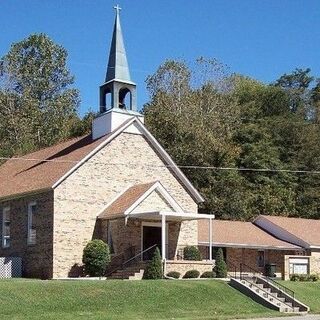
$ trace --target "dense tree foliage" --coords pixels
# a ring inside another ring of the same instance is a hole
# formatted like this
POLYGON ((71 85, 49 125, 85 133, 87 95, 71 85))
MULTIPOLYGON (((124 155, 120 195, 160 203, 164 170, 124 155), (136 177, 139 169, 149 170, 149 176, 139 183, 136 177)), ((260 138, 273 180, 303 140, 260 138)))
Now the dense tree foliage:
POLYGON ((77 116, 77 109, 80 101, 78 91, 71 87, 74 80, 66 65, 67 52, 62 46, 55 44, 46 34, 34 34, 23 40, 12 45, 8 53, 1 58, 0 69, 0 156, 9 156, 13 154, 22 154, 53 144, 70 136, 87 131, 86 124, 77 116))
POLYGON ((193 68, 180 61, 167 61, 146 81, 150 94, 150 101, 144 108, 147 125, 181 167, 185 173, 205 197, 206 201, 202 206, 201 211, 213 213, 218 217, 230 219, 249 220, 259 214, 268 214, 298 216, 320 218, 320 195, 319 174, 293 173, 292 170, 316 170, 320 169, 319 118, 320 96, 320 80, 315 81, 310 69, 297 69, 289 74, 285 74, 270 85, 240 75, 228 74, 223 66, 217 62, 201 58, 193 68))

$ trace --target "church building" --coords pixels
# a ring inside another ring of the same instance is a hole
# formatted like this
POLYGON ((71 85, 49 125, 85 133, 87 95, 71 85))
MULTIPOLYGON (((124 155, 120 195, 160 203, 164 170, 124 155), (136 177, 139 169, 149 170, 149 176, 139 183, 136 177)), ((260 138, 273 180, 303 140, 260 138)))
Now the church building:
POLYGON ((320 220, 297 219, 282 217, 260 216, 252 222, 214 220, 214 214, 198 214, 198 205, 205 200, 147 128, 144 123, 144 117, 137 108, 136 84, 131 80, 117 6, 113 33, 105 79, 100 88, 100 112, 92 124, 92 132, 86 136, 78 137, 18 158, 13 158, 0 165, 0 277, 22 276, 46 279, 82 276, 82 257, 84 248, 91 239, 101 239, 109 245, 111 252, 111 263, 106 276, 113 278, 141 278, 146 261, 150 260, 157 246, 160 250, 165 273, 177 270, 182 275, 189 270, 196 269, 201 273, 212 270, 216 248, 222 248, 229 272, 239 269, 246 272, 253 270, 269 274, 272 266, 272 275, 287 279, 293 274, 320 273, 320 220), (189 261, 184 254, 185 246, 197 246, 203 256, 198 261, 189 261))
MULTIPOLYGON (((21 159, 10 159, 0 167, 0 182, 1 238, 0 257, 8 262, 21 265, 22 276, 44 278, 58 278, 79 275, 81 271, 83 248, 92 239, 101 239, 107 242, 111 248, 113 263, 117 260, 123 262, 133 257, 139 257, 139 260, 149 260, 156 246, 159 247, 166 270, 189 270, 194 267, 182 259, 183 246, 198 245, 198 219, 214 219, 213 215, 198 214, 198 204, 204 201, 203 198, 145 126, 143 115, 137 111, 136 84, 131 80, 121 28, 118 7, 117 7, 108 64, 104 83, 100 87, 100 113, 93 122, 91 134, 66 141, 48 148, 26 155, 21 159)), ((212 270, 211 254, 207 261, 198 262, 197 270, 212 270)), ((207 233, 212 234, 211 222, 207 233)))

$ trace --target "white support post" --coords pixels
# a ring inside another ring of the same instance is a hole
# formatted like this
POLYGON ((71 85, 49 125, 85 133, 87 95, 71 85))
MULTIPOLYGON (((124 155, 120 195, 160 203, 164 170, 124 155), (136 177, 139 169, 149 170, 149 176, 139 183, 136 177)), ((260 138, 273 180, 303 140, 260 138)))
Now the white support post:
POLYGON ((162 260, 165 260, 166 258, 166 217, 164 213, 162 216, 162 229, 161 227, 162 235, 161 239, 162 253, 162 260))
POLYGON ((209 260, 212 261, 212 218, 209 218, 209 260))
POLYGON ((161 244, 162 248, 161 249, 162 253, 163 269, 163 274, 166 274, 166 216, 164 213, 161 218, 162 218, 161 223, 162 221, 162 225, 161 232, 162 230, 161 244))

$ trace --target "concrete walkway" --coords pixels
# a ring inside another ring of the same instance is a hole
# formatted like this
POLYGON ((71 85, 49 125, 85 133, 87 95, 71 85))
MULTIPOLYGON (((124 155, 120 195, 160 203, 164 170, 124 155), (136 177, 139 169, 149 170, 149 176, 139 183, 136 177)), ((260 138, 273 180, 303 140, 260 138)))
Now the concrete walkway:
POLYGON ((320 314, 316 315, 305 315, 289 316, 283 317, 269 318, 265 318, 249 319, 252 320, 320 320, 320 314))

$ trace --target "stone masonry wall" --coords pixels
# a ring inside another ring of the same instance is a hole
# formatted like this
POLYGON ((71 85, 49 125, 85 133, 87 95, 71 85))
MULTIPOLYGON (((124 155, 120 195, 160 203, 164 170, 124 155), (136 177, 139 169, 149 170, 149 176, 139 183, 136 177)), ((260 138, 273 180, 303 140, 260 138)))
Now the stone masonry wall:
MULTIPOLYGON (((163 185, 186 212, 197 212, 197 205, 187 192, 164 164, 150 145, 142 135, 122 133, 79 168, 56 188, 54 192, 54 199, 55 203, 53 248, 54 262, 53 277, 64 277, 68 275, 71 267, 81 263, 83 247, 93 238, 94 231, 97 227, 96 217, 102 209, 126 188, 135 184, 160 180, 163 185)), ((197 221, 186 221, 181 224, 178 244, 197 245, 197 221)), ((123 240, 127 237, 123 230, 123 240)), ((120 248, 115 248, 115 253, 117 253, 120 248)))
MULTIPOLYGON (((10 227, 10 233, 11 243, 9 248, 2 248, 2 242, 0 245, 0 256, 5 257, 21 257, 23 266, 23 276, 46 279, 52 277, 52 261, 53 219, 53 191, 26 196, 16 199, 4 201, 0 203, 0 225, 2 225, 2 209, 10 205, 10 214, 11 218, 10 227), (28 203, 35 201, 37 205, 34 220, 36 231, 36 245, 27 245, 28 203)), ((2 241, 2 229, 0 232, 2 241)))

